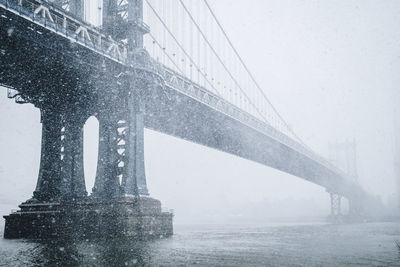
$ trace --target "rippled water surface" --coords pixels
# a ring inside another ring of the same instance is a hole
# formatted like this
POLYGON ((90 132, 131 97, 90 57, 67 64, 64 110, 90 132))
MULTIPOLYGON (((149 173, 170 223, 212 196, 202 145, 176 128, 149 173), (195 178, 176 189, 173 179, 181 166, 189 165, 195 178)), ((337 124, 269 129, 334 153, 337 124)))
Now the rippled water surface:
POLYGON ((288 225, 205 225, 175 226, 175 234, 172 238, 143 242, 136 242, 132 240, 90 241, 46 241, 10 240, 0 239, 0 266, 137 266, 186 266, 190 265, 207 266, 345 266, 400 266, 400 252, 396 246, 395 241, 400 239, 400 223, 368 223, 366 224, 331 225, 318 224, 288 225))

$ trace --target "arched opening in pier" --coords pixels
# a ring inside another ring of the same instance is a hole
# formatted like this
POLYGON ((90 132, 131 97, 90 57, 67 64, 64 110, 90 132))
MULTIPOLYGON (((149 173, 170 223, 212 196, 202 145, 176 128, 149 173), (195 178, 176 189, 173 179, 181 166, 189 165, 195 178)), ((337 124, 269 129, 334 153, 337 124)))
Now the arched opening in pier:
POLYGON ((96 174, 98 155, 99 133, 99 123, 96 117, 92 116, 85 122, 84 128, 84 165, 85 183, 88 194, 92 194, 92 189, 94 185, 96 174))

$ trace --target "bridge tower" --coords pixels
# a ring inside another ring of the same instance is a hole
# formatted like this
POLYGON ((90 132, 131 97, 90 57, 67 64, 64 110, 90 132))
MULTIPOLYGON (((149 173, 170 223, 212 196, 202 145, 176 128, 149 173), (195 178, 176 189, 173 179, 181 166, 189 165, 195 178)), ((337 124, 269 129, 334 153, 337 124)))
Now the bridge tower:
MULTIPOLYGON (((141 92, 150 82, 144 77, 137 77, 131 73, 121 73, 121 82, 125 85, 124 92, 119 94, 117 98, 105 94, 99 96, 101 104, 108 103, 104 105, 99 105, 95 109, 78 95, 74 95, 68 99, 63 99, 58 106, 54 104, 54 99, 40 102, 42 129, 42 144, 41 163, 37 185, 33 195, 35 200, 44 201, 52 201, 60 198, 65 199, 79 199, 86 196, 83 166, 83 126, 89 115, 94 114, 99 121, 99 149, 97 173, 92 196, 99 198, 111 198, 125 196, 148 195, 145 173, 144 160, 144 120, 143 116, 144 108, 141 92)), ((103 7, 103 32, 115 41, 126 41, 128 45, 128 55, 134 56, 145 52, 143 48, 143 35, 148 31, 142 21, 142 0, 104 0, 103 7)), ((84 0, 69 1, 63 0, 54 0, 55 4, 70 12, 74 12, 78 16, 83 17, 84 0)), ((105 65, 104 69, 112 69, 112 65, 105 65)))
POLYGON ((399 213, 398 213, 400 216, 400 100, 399 102, 400 97, 400 93, 396 91, 394 98, 393 96, 394 101, 393 106, 394 104, 394 128, 393 126, 394 132, 394 165, 395 177, 397 185, 397 205, 399 213))
MULTIPOLYGON (((102 65, 104 72, 116 73, 117 85, 101 78, 101 73, 93 82, 95 90, 91 92, 82 87, 79 77, 79 65, 69 69, 70 78, 63 89, 49 90, 33 104, 41 110, 42 140, 40 168, 36 188, 31 199, 20 205, 21 210, 6 217, 5 237, 11 238, 22 237, 45 237, 63 233, 72 233, 84 236, 103 235, 124 235, 137 236, 143 234, 157 236, 172 235, 172 213, 161 211, 161 202, 149 197, 146 181, 144 162, 144 117, 145 105, 143 100, 145 90, 160 83, 144 69, 138 71, 133 67, 122 68, 110 60, 103 59, 98 65, 102 65), (99 142, 97 171, 92 195, 88 197, 86 192, 83 161, 83 127, 87 119, 93 115, 99 120, 99 142)), ((104 0, 102 32, 107 37, 109 42, 125 42, 127 46, 127 61, 136 64, 150 64, 147 53, 143 47, 143 35, 150 30, 143 22, 143 0, 104 0)), ((67 11, 82 20, 84 16, 84 0, 54 0, 52 4, 67 11)), ((39 0, 37 5, 43 4, 39 0)))
POLYGON ((351 179, 356 183, 358 179, 357 162, 357 147, 355 139, 351 140, 347 140, 343 142, 332 144, 329 145, 329 157, 330 161, 340 168, 344 170, 351 179))
MULTIPOLYGON (((108 197, 125 196, 148 195, 145 173, 144 160, 144 106, 141 93, 145 87, 149 87, 149 80, 144 76, 138 77, 129 73, 121 73, 121 82, 125 84, 125 92, 120 98, 98 110, 97 115, 100 127, 99 140, 99 161, 95 183, 93 190, 93 196, 103 198, 108 197), (121 106, 121 102, 126 104, 121 106), (100 164, 106 162, 109 164, 100 164)), ((143 48, 143 36, 148 30, 143 23, 143 5, 142 0, 131 0, 127 1, 115 0, 103 0, 103 19, 102 28, 104 32, 111 40, 128 43, 128 56, 134 61, 134 57, 139 54, 147 54, 143 48)), ((113 66, 106 66, 107 69, 113 66)))
MULTIPOLYGON (((337 166, 345 171, 347 175, 354 183, 358 183, 357 160, 356 146, 356 142, 354 139, 351 141, 347 140, 343 142, 332 144, 329 145, 329 158, 331 162, 337 166)), ((330 192, 331 203, 331 213, 330 217, 332 220, 337 222, 342 220, 344 215, 342 212, 342 201, 343 196, 335 192, 330 192)), ((361 212, 361 207, 357 198, 357 196, 353 196, 353 198, 348 198, 349 216, 359 216, 361 212)))

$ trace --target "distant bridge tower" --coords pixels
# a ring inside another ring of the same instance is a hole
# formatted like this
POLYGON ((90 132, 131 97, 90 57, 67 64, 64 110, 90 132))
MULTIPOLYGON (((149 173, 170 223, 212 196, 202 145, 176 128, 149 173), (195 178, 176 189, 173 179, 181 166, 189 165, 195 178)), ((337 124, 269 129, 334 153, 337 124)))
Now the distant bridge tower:
POLYGON ((400 133, 400 127, 397 127, 395 141, 396 142, 395 147, 394 163, 396 180, 397 186, 397 205, 400 210, 400 136, 399 131, 400 133))
POLYGON ((355 139, 351 141, 347 140, 343 142, 339 143, 331 144, 329 146, 329 157, 330 161, 338 167, 345 171, 349 177, 353 179, 354 183, 358 181, 357 160, 357 147, 355 139))
POLYGON ((394 132, 394 169, 396 178, 397 186, 397 205, 400 212, 400 100, 399 102, 400 93, 397 92, 395 97, 393 97, 394 101, 394 128, 393 126, 394 132))
MULTIPOLYGON (((329 145, 329 158, 332 163, 341 169, 345 171, 350 179, 357 183, 358 179, 357 164, 356 142, 354 139, 351 141, 347 140, 343 142, 329 145)), ((342 204, 341 205, 342 196, 334 192, 330 192, 331 202, 331 218, 334 220, 338 220, 343 215, 341 210, 342 204)), ((359 208, 356 207, 355 203, 353 203, 352 199, 349 199, 349 213, 360 213, 359 208)))

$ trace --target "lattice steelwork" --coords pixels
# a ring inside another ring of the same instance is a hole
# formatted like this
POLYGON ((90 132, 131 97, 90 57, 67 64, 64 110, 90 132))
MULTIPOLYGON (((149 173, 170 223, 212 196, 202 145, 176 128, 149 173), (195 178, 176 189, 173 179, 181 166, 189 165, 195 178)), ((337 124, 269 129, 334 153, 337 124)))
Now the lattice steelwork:
POLYGON ((84 0, 49 0, 48 2, 55 4, 59 6, 65 10, 75 15, 80 18, 84 18, 84 0))
POLYGON ((142 17, 142 1, 136 0, 103 0, 103 21, 102 26, 103 30, 107 35, 111 36, 113 40, 127 44, 130 47, 142 47, 143 41, 143 34, 149 31, 146 25, 143 24, 142 17))
POLYGON ((339 194, 331 193, 330 192, 331 202, 331 216, 335 217, 336 216, 340 216, 341 214, 341 198, 342 198, 339 194))
POLYGON ((70 11, 70 0, 55 0, 51 1, 48 1, 58 5, 64 9, 64 10, 69 11, 70 11))
POLYGON ((117 162, 117 177, 121 185, 123 185, 126 181, 126 173, 124 173, 124 168, 126 164, 127 156, 126 158, 127 146, 127 134, 128 126, 126 121, 124 120, 119 120, 117 123, 117 135, 116 144, 117 148, 116 152, 117 162))
POLYGON ((119 0, 118 2, 117 11, 117 15, 126 20, 128 19, 128 1, 126 0, 119 0))

